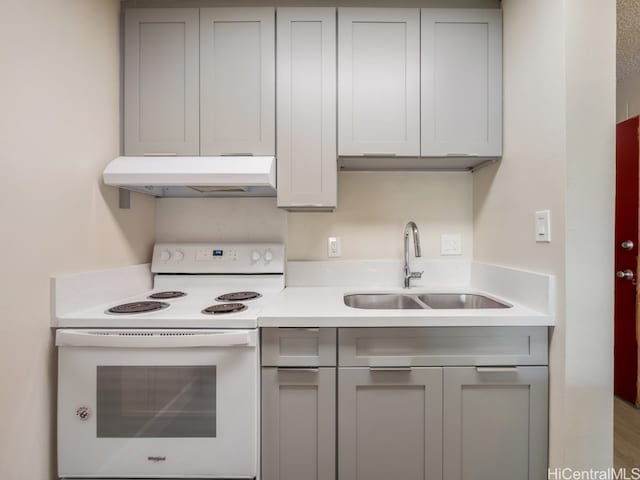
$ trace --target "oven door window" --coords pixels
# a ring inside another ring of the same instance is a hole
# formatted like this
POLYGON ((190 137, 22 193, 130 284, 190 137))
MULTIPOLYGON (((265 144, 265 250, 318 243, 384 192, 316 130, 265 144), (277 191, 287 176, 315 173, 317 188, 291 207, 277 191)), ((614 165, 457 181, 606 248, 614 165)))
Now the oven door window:
POLYGON ((216 366, 97 366, 97 437, 102 438, 167 438, 216 437, 216 366))

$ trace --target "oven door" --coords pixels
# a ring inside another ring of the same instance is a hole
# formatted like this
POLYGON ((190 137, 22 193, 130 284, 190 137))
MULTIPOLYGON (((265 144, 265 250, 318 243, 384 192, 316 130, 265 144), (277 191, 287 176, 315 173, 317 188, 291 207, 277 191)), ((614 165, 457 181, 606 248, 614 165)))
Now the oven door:
POLYGON ((55 342, 59 349, 58 410, 58 468, 60 477, 129 477, 253 478, 257 475, 258 411, 258 373, 257 332, 253 330, 58 330, 55 342))

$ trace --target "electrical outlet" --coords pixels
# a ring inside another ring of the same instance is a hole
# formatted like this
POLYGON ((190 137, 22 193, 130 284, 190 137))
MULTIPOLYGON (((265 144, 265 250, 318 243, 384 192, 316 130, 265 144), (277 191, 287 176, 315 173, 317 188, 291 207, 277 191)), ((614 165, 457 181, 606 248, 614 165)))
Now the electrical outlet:
POLYGON ((328 237, 327 249, 327 253, 328 257, 340 257, 341 255, 340 237, 328 237))
POLYGON ((460 234, 441 234, 441 255, 444 256, 462 255, 462 238, 460 234))

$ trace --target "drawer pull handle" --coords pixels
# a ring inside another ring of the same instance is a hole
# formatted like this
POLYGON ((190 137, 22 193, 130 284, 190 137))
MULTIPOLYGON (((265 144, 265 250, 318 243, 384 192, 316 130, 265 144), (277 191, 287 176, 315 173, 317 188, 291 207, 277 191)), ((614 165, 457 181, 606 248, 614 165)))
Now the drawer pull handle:
POLYGON ((302 372, 313 373, 317 373, 319 372, 319 368, 308 368, 286 367, 277 367, 277 371, 288 372, 302 372))
POLYGON ((369 367, 370 372, 410 372, 413 368, 408 366, 406 367, 369 367))
POLYGON ((514 373, 518 371, 518 368, 514 366, 510 366, 512 367, 476 367, 476 371, 479 373, 514 373))
POLYGON ((284 330, 289 330, 304 331, 318 333, 320 330, 320 328, 316 328, 298 327, 278 327, 279 329, 284 330))

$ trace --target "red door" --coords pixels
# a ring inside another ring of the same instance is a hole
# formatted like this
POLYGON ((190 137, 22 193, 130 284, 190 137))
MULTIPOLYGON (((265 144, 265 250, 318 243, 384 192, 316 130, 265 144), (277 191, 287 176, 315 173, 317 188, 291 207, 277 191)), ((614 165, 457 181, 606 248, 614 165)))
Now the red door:
POLYGON ((617 125, 615 231, 615 267, 616 271, 615 294, 614 394, 632 403, 637 404, 638 350, 636 331, 636 284, 638 248, 639 204, 639 117, 634 117, 617 125))

